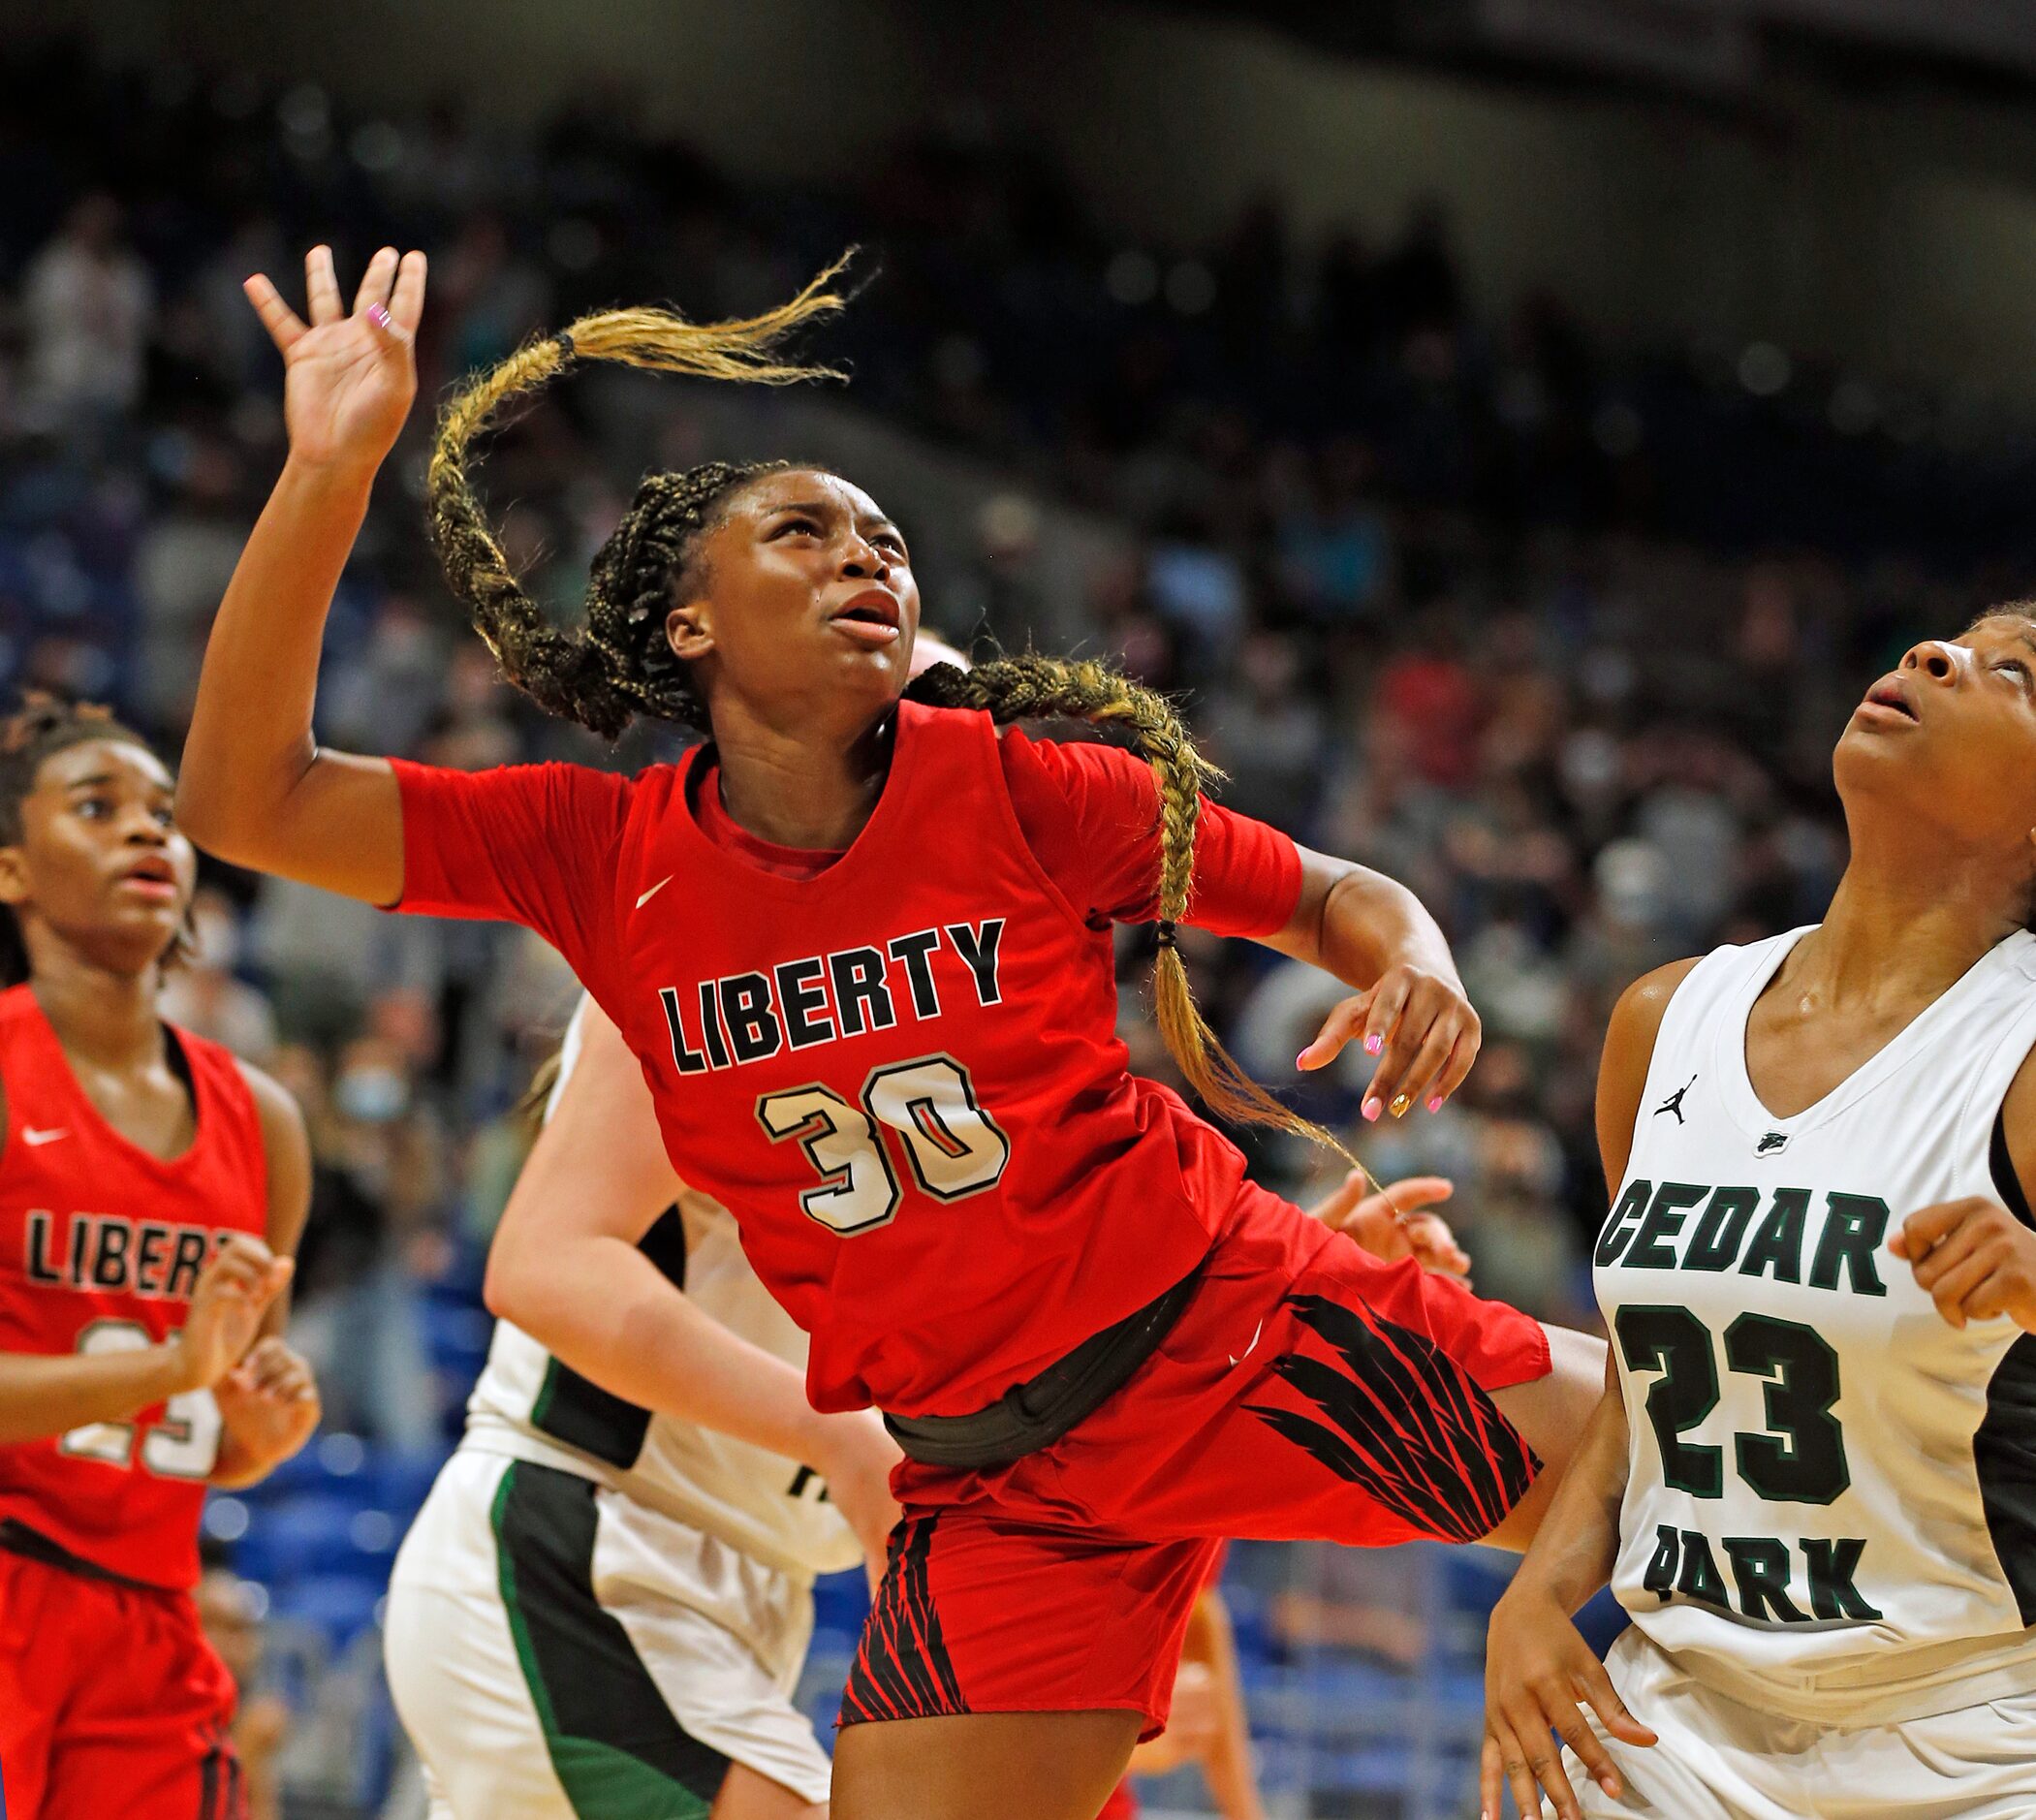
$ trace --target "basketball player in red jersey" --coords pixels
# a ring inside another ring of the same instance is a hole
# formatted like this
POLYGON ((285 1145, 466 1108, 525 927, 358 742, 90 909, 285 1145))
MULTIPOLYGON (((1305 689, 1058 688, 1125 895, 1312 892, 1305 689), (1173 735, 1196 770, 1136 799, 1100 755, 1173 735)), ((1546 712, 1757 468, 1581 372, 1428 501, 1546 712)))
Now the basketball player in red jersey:
POLYGON ((1297 1122, 1236 1075, 1194 1012, 1174 933, 1183 919, 1319 963, 1356 987, 1301 1056, 1318 1066, 1355 1040, 1381 1056, 1364 1113, 1441 1104, 1472 1064, 1479 1033, 1439 929, 1402 887, 1202 801, 1194 747, 1165 703, 1102 667, 1026 658, 906 678, 920 605, 903 536, 863 491, 813 467, 653 473, 596 560, 584 629, 554 627, 511 577, 465 477, 470 443, 494 409, 579 359, 781 382, 807 374, 770 356, 781 335, 839 302, 820 286, 753 323, 699 327, 654 311, 610 312, 523 350, 449 404, 431 469, 432 523, 448 574, 511 678, 548 707, 613 737, 641 710, 710 731, 711 743, 629 778, 562 764, 467 774, 320 750, 310 731, 323 620, 382 461, 411 403, 423 258, 378 253, 348 314, 327 249, 310 257, 308 326, 261 279, 248 288, 285 358, 291 455, 222 604, 205 660, 178 797, 193 836, 236 862, 410 912, 517 919, 551 939, 620 1029, 644 1071, 673 1165, 736 1214, 756 1271, 811 1337, 807 1392, 822 1410, 879 1406, 908 1457, 893 1483, 904 1513, 849 1687, 834 1772, 834 1820, 1088 1820, 1142 1736, 1159 1732, 1183 1626, 1222 1536, 1524 1541, 1602 1380, 1603 1352, 1403 1262, 1387 1265, 1245 1179, 1243 1156, 1168 1089, 1131 1076, 1116 1029, 1112 924, 1157 921, 1160 1023, 1189 1081, 1216 1112, 1297 1122), (1122 725, 1140 750, 1033 740, 997 723, 1062 713, 1122 725))
POLYGON ((320 1405, 308 1366, 280 1340, 284 1289, 308 1203, 309 1158, 300 1116, 283 1089, 213 1044, 163 1024, 154 1009, 162 968, 179 939, 195 878, 194 851, 172 820, 172 779, 152 751, 101 711, 35 701, 0 729, 0 1779, 9 1820, 238 1820, 245 1802, 228 1733, 236 1699, 231 1677, 202 1633, 190 1590, 199 1580, 198 1522, 206 1485, 248 1485, 299 1449, 317 1426, 320 1405))

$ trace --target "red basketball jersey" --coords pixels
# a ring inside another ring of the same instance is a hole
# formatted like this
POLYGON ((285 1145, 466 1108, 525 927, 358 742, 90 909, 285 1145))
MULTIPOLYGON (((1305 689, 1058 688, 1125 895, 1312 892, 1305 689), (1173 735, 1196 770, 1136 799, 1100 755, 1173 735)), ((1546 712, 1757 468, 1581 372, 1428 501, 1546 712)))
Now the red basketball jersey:
MULTIPOLYGON (((405 796, 406 909, 518 916, 561 947, 642 1061, 674 1168, 733 1210, 759 1276, 811 1337, 808 1393, 817 1408, 954 1414, 977 1408, 1185 1275, 1207 1250, 1244 1174, 1241 1154, 1164 1086, 1131 1076, 1116 1021, 1111 925, 1061 894, 1020 832, 988 715, 904 703, 880 803, 851 848, 817 877, 784 878, 712 843, 694 819, 686 790, 702 755, 625 780, 556 766, 467 776, 398 767, 405 796)), ((1264 926, 1278 927, 1299 886, 1292 864, 1264 926)))
MULTIPOLYGON (((164 1162, 129 1142, 102 1117, 78 1083, 56 1036, 27 985, 0 992, 0 1080, 5 1085, 8 1122, 0 1154, 0 1351, 44 1354, 138 1348, 160 1342, 182 1324, 201 1267, 227 1234, 266 1232, 267 1165, 257 1106, 234 1057, 217 1045, 177 1030, 195 1094, 196 1137, 184 1154, 164 1162)), ((0 1447, 0 1520, 19 1522, 94 1566, 146 1584, 176 1588, 196 1583, 198 1518, 222 1433, 219 1412, 209 1390, 182 1394, 125 1422, 96 1424, 49 1440, 0 1447)))

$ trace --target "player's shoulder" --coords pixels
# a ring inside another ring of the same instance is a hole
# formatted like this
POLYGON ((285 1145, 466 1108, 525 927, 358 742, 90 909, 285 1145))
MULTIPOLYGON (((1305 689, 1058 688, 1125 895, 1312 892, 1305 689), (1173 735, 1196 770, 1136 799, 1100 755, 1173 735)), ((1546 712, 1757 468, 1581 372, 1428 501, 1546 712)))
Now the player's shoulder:
POLYGON ((1650 1051, 1668 1006, 1680 985, 1706 957, 1694 956, 1664 964, 1639 977, 1623 990, 1613 1008, 1608 1027, 1607 1050, 1615 1039, 1624 1044, 1644 1043, 1650 1051))
POLYGON ((296 1098, 275 1078, 243 1057, 231 1055, 232 1069, 246 1090, 264 1133, 265 1146, 273 1154, 280 1145, 302 1149, 307 1144, 303 1115, 296 1098))

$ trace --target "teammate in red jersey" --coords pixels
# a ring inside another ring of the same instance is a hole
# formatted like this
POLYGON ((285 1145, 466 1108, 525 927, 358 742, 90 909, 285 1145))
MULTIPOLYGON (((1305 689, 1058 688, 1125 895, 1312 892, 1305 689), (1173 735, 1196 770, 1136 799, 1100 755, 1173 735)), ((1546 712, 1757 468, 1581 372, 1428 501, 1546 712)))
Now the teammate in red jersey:
POLYGON ((1357 1039, 1381 1057, 1365 1114, 1445 1099, 1473 1061, 1479 1033, 1438 928, 1402 887, 1201 801, 1194 747, 1165 703, 1102 667, 1018 659, 906 679, 920 604, 903 537, 863 491, 821 469, 720 466, 650 476, 596 561, 584 630, 553 627, 512 579, 464 477, 469 443, 495 408, 580 358, 728 377, 799 378, 770 352, 782 334, 837 303, 821 286, 753 323, 702 328, 651 311, 611 312, 525 349, 449 405, 431 468, 432 519, 448 573, 511 678, 550 709, 612 737, 640 710, 711 731, 711 744, 630 778, 561 765, 460 774, 321 751, 310 731, 324 612, 413 391, 423 258, 378 253, 348 315, 326 249, 311 255, 308 327, 260 279, 249 290, 284 355, 291 456, 224 599, 207 653, 179 792, 194 835, 237 862, 409 911, 520 920, 556 944, 632 1045, 683 1176, 736 1210, 757 1272, 812 1336, 808 1394, 824 1410, 877 1404, 910 1457, 893 1483, 906 1514, 852 1675, 835 1766, 835 1820, 1092 1816, 1141 1735, 1159 1731, 1183 1626, 1222 1536, 1523 1541, 1602 1380, 1602 1346, 1542 1326, 1405 1262, 1386 1265, 1245 1179, 1242 1155, 1167 1088, 1132 1077, 1116 1032, 1111 924, 1157 921, 1160 1021, 1189 1080, 1216 1111, 1298 1123, 1233 1074, 1193 1011, 1174 931, 1185 920, 1319 963, 1357 987, 1302 1056, 1317 1066, 1357 1039), (1032 740, 997 723, 1061 713, 1123 726, 1141 752, 1032 740))
POLYGON ((152 751, 101 711, 32 701, 0 733, 0 1780, 10 1820, 233 1820, 245 1810, 229 1732, 236 1699, 231 1677, 202 1633, 190 1591, 199 1579, 198 1523, 206 1485, 248 1485, 300 1448, 320 1413, 310 1369, 279 1337, 290 1262, 308 1206, 309 1161, 301 1118, 283 1089, 213 1044, 162 1023, 154 1009, 162 968, 180 936, 196 872, 193 849, 172 820, 172 779, 152 751))

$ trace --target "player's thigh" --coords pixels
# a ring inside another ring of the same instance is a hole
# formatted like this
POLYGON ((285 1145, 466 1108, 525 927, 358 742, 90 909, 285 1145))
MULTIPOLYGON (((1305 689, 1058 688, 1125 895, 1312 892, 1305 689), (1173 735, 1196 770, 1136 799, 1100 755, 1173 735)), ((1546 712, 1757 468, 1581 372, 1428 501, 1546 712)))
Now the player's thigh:
POLYGON ((804 1796, 738 1762, 733 1762, 711 1810, 711 1820, 829 1820, 829 1804, 809 1803, 804 1796))
POLYGON ((56 1570, 0 1551, 0 1779, 8 1811, 31 1819, 40 1814, 58 1709, 66 1695, 74 1671, 71 1642, 78 1614, 56 1570))
MULTIPOLYGON (((187 1738, 133 1736, 124 1739, 59 1740, 50 1759, 43 1802, 39 1808, 19 1807, 23 1820, 106 1820, 116 1813, 123 1820, 245 1820, 244 1777, 236 1756, 225 1739, 196 1749, 187 1738)), ((8 1814, 16 1814, 11 1778, 8 1814)))
POLYGON ((244 1773, 229 1736, 236 1699, 231 1676, 204 1634, 192 1601, 186 1596, 86 1585, 76 1595, 74 1649, 91 1649, 64 1703, 48 1754, 45 1798, 35 1820, 100 1820, 118 1813, 125 1820, 238 1820, 245 1810, 244 1773))
POLYGON ((983 1712, 856 1724, 842 1730, 835 1750, 832 1820, 1091 1820, 1122 1776, 1143 1723, 1140 1714, 1119 1710, 1042 1712, 983 1712))
POLYGON ((1491 1396, 1500 1412, 1525 1439, 1543 1464, 1534 1484, 1485 1540, 1492 1545, 1522 1550, 1530 1543, 1585 1428, 1604 1395, 1606 1344, 1598 1337, 1569 1329, 1546 1328, 1551 1364, 1548 1375, 1494 1391, 1491 1396))

